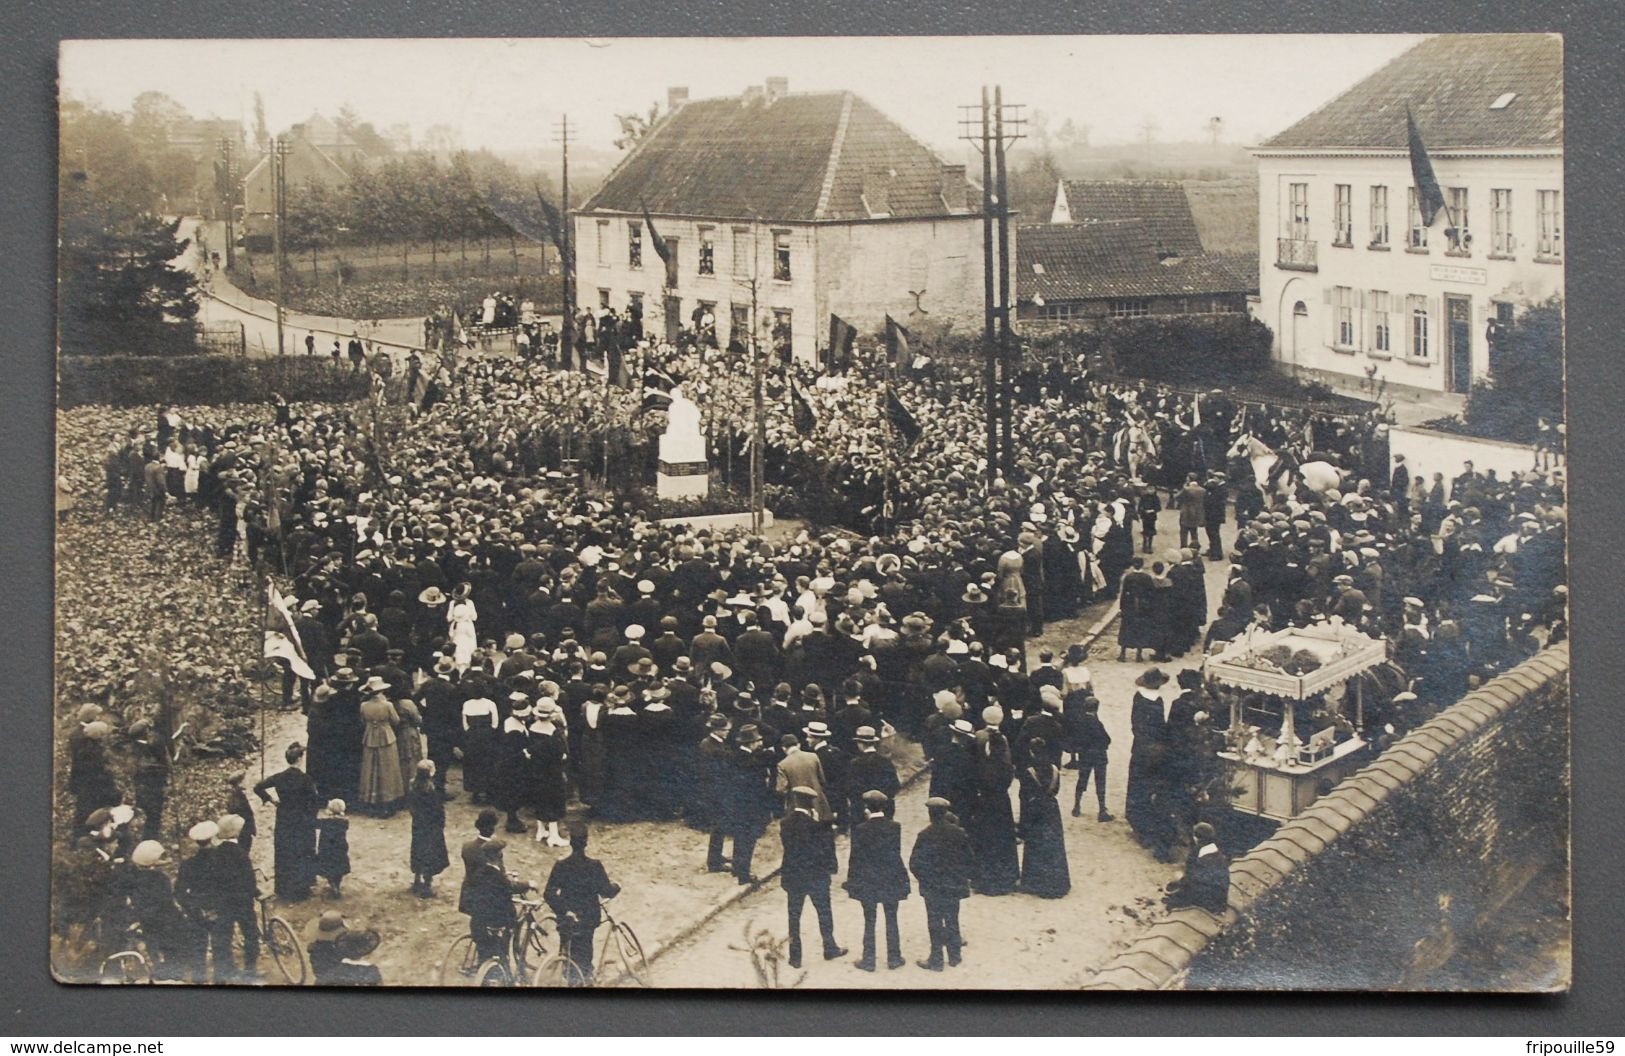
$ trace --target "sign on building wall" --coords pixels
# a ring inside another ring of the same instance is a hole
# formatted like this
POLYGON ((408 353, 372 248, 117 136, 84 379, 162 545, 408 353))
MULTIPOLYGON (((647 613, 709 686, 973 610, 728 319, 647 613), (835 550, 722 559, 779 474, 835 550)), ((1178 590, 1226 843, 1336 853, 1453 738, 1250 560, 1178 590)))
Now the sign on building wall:
POLYGON ((1429 270, 1430 279, 1434 281, 1483 285, 1487 284, 1487 273, 1486 269, 1438 264, 1432 264, 1429 270))

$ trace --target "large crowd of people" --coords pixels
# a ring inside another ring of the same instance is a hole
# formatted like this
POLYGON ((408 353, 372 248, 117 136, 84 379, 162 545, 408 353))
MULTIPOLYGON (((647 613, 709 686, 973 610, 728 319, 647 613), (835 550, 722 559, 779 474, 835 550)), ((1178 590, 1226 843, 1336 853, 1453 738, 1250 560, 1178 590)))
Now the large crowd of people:
MULTIPOLYGON (((768 381, 767 478, 821 512, 825 526, 780 539, 655 521, 631 500, 593 492, 566 459, 571 436, 647 431, 642 395, 561 366, 546 350, 517 358, 413 355, 364 408, 278 405, 273 420, 188 420, 166 408, 153 430, 108 439, 107 509, 127 501, 160 520, 166 501, 191 501, 217 512, 216 552, 276 582, 281 634, 295 649, 282 685, 285 706, 304 710, 308 729, 285 768, 250 790, 274 812, 275 889, 281 900, 304 899, 320 878, 337 890, 348 867, 345 813, 409 814, 412 888, 424 898, 447 866, 443 801, 460 793, 492 809, 485 827, 563 847, 584 822, 680 818, 712 834, 706 869, 756 881, 755 841, 781 816, 795 958, 802 901, 813 901, 828 957, 844 953, 827 927, 833 832, 853 831, 850 893, 865 903, 864 967, 874 967, 876 906, 883 908, 896 967, 896 902, 908 892, 889 815, 900 784, 887 742, 918 740, 931 767, 932 824, 911 857, 931 925, 933 970, 960 960, 956 899, 968 894, 1067 894, 1062 776, 1076 768, 1073 817, 1093 779, 1102 823, 1109 744, 1082 651, 1028 658, 1028 640, 1100 599, 1120 601, 1119 652, 1166 665, 1249 631, 1340 620, 1387 640, 1405 684, 1368 712, 1368 738, 1379 743, 1564 632, 1564 514, 1560 485, 1532 472, 1503 480, 1471 470, 1433 488, 1391 463, 1378 417, 1342 418, 1098 378, 1065 361, 1034 366, 1018 386, 1015 472, 987 483, 977 382, 938 368, 881 374, 863 363, 838 376, 776 364, 768 381), (1344 471, 1337 491, 1258 479, 1231 447, 1246 434, 1295 461, 1329 460, 1344 471), (882 389, 925 427, 903 453, 882 389), (1149 554, 1162 510, 1179 519, 1180 548, 1149 554), (377 400, 409 404, 403 426, 385 438, 376 424, 377 400), (1231 563, 1221 598, 1208 598, 1205 567, 1231 563)), ((1194 663, 1173 678, 1157 667, 1143 673, 1134 702, 1126 819, 1147 847, 1167 861, 1188 850, 1195 876, 1182 898, 1211 901, 1215 826, 1227 804, 1217 762, 1225 717, 1194 663)), ((637 345, 639 365, 685 384, 720 460, 753 432, 742 348, 637 345)), ((85 853, 155 869, 146 841, 118 852, 105 814, 124 800, 102 757, 107 724, 85 715, 74 743, 72 786, 85 853)), ((129 900, 149 937, 184 933, 186 899, 228 900, 241 921, 242 876, 194 891, 143 875, 129 900)), ((238 841, 251 812, 213 821, 203 844, 238 841)))

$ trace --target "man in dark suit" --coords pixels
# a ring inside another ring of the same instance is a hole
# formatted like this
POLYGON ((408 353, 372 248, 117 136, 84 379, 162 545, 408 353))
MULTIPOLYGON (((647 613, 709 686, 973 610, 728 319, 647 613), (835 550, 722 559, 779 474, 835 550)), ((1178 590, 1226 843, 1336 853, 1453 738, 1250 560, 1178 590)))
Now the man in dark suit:
POLYGON ((733 651, 740 672, 759 687, 768 687, 777 682, 780 666, 780 655, 778 645, 773 635, 759 628, 757 613, 746 611, 739 616, 740 622, 745 628, 734 642, 733 651))
POLYGON ((1400 524, 1409 523, 1411 480, 1410 468, 1403 453, 1395 453, 1389 492, 1391 500, 1394 504, 1400 524))
POLYGON ((732 871, 739 885, 755 883, 751 870, 755 846, 771 819, 773 798, 770 777, 773 767, 773 757, 763 748, 763 736, 755 725, 746 723, 740 727, 737 742, 727 754, 728 765, 722 818, 723 832, 732 839, 732 871))
POLYGON ((889 795, 876 789, 861 794, 862 819, 852 831, 846 888, 850 896, 861 904, 865 922, 862 954, 856 965, 862 970, 874 972, 876 963, 876 943, 875 938, 877 907, 885 907, 888 969, 899 969, 906 963, 901 950, 897 911, 900 900, 908 897, 910 890, 909 876, 901 855, 901 826, 891 817, 892 803, 889 795))
POLYGON ((894 764, 877 750, 880 739, 874 727, 866 725, 858 728, 854 736, 856 752, 851 760, 847 775, 850 810, 852 818, 861 818, 863 814, 863 795, 870 791, 880 791, 892 800, 900 790, 900 781, 894 764))
POLYGON ((1198 907, 1215 914, 1223 914, 1228 908, 1230 884, 1230 861, 1218 847, 1214 827, 1208 823, 1202 822, 1195 825, 1192 831, 1192 845, 1183 877, 1170 883, 1165 901, 1169 908, 1198 907))
POLYGON ((959 903, 970 894, 972 859, 969 838, 952 813, 950 801, 939 797, 927 799, 930 823, 917 837, 909 858, 909 869, 918 883, 926 909, 931 949, 928 959, 916 963, 921 967, 934 971, 943 971, 945 952, 949 967, 961 964, 962 939, 959 928, 959 903))
POLYGON ((791 790, 794 806, 780 823, 783 857, 781 880, 787 899, 790 944, 788 962, 793 969, 802 964, 801 917, 806 902, 810 900, 817 916, 825 960, 833 960, 848 952, 838 945, 834 936, 832 907, 830 900, 830 877, 839 870, 831 824, 816 820, 814 802, 818 792, 807 786, 797 786, 791 790))
POLYGON ((728 792, 730 786, 733 748, 729 744, 730 722, 724 715, 713 714, 707 718, 707 734, 698 747, 697 780, 688 805, 688 818, 691 824, 710 831, 706 867, 712 873, 727 871, 728 862, 724 855, 724 845, 730 831, 727 821, 731 801, 728 792))
POLYGON ((620 887, 609 879, 602 862, 587 855, 588 833, 584 825, 573 829, 570 836, 571 854, 554 864, 544 889, 544 898, 558 921, 560 950, 577 968, 577 978, 568 980, 573 985, 589 985, 593 978, 594 965, 593 936, 602 919, 600 899, 613 898, 620 892, 620 887))
POLYGON ((465 872, 459 895, 459 911, 469 916, 470 935, 474 941, 479 962, 502 956, 509 932, 516 922, 511 894, 527 890, 526 882, 510 878, 506 870, 502 852, 506 844, 493 836, 499 819, 497 811, 488 807, 482 810, 476 821, 477 835, 463 844, 460 852, 465 872))
POLYGON ((695 666, 703 670, 709 669, 712 663, 722 662, 731 668, 735 666, 732 652, 727 639, 717 632, 718 622, 714 615, 707 615, 702 619, 702 631, 693 638, 690 645, 689 654, 695 666))

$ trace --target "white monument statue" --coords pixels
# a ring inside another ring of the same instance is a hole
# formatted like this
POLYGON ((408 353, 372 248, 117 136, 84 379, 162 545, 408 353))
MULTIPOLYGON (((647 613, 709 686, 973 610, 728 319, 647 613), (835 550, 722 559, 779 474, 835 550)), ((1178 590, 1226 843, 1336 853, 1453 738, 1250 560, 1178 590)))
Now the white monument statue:
POLYGON ((657 483, 657 496, 663 498, 705 497, 708 493, 708 464, 705 438, 700 426, 700 410, 678 387, 672 389, 670 406, 666 409, 667 426, 659 441, 657 483))

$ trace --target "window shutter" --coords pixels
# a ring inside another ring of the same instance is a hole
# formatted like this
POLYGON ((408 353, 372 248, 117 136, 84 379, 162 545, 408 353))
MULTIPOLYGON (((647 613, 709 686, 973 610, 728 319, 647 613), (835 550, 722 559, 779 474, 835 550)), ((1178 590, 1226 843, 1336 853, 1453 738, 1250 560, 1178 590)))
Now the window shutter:
POLYGON ((1367 292, 1363 289, 1353 291, 1356 298, 1356 317, 1354 321, 1354 342, 1357 347, 1363 350, 1369 348, 1371 344, 1367 336, 1367 292))
POLYGON ((1325 344, 1329 347, 1336 347, 1337 327, 1334 292, 1333 287, 1325 287, 1323 291, 1323 324, 1325 344))

